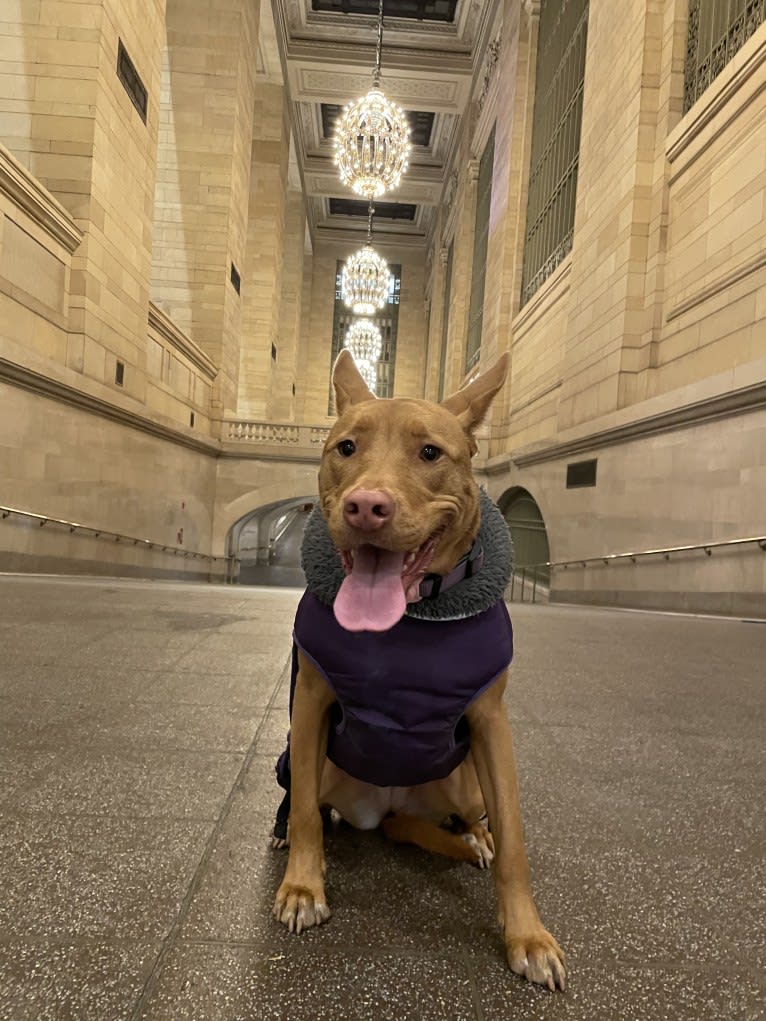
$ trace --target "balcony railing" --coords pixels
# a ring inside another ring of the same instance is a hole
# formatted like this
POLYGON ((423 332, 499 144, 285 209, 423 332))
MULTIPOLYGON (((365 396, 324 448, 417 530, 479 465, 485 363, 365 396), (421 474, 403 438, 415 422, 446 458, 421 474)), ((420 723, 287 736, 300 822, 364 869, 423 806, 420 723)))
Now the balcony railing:
POLYGON ((248 420, 232 420, 223 420, 222 427, 222 437, 225 442, 248 442, 292 449, 304 449, 313 450, 319 453, 329 433, 329 426, 321 426, 282 424, 248 420))
POLYGON ((511 577, 509 599, 514 601, 518 596, 521 602, 528 600, 536 603, 538 594, 549 591, 549 578, 553 569, 586 568, 590 566, 605 566, 619 562, 629 562, 636 564, 640 559, 662 557, 669 562, 674 554, 689 553, 702 550, 709 558, 716 549, 739 547, 756 544, 766 553, 766 536, 753 536, 696 544, 628 552, 568 560, 515 566, 511 577))

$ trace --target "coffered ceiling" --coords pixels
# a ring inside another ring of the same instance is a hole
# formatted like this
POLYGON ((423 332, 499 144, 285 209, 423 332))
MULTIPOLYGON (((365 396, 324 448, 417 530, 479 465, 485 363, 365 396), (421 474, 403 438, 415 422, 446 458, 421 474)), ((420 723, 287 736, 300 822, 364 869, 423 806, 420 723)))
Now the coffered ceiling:
MULTIPOLYGON (((382 90, 409 113, 414 144, 408 171, 398 190, 376 203, 375 236, 379 242, 424 247, 456 146, 459 120, 470 99, 500 0, 384 0, 382 90)), ((333 122, 339 108, 369 91, 375 58, 378 0, 270 0, 263 0, 259 71, 273 80, 281 74, 286 85, 292 109, 294 168, 300 174, 308 203, 309 227, 314 241, 362 239, 366 231, 366 208, 340 180, 333 159, 333 122)))

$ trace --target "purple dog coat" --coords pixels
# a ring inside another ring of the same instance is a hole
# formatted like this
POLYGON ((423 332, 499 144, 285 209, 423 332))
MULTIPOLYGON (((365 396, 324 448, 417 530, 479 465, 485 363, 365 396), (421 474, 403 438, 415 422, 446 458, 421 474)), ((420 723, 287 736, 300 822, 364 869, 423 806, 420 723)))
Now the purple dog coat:
MULTIPOLYGON (((332 609, 307 590, 298 607, 295 623, 290 703, 291 709, 297 673, 297 649, 301 650, 327 681, 338 701, 332 708, 327 754, 331 761, 355 778, 381 787, 418 785, 448 776, 465 757, 469 748, 469 732, 465 712, 469 705, 496 680, 513 659, 512 624, 502 599, 481 613, 463 619, 440 621, 424 620, 405 616, 387 632, 348 632, 336 622, 332 609)), ((279 783, 289 792, 289 745, 276 766, 279 783)))

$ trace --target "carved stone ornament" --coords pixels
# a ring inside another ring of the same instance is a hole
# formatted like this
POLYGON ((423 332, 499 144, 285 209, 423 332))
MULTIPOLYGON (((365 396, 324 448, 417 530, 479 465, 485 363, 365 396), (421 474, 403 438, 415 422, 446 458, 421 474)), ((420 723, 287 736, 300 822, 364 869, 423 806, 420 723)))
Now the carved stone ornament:
POLYGON ((457 169, 453 169, 448 181, 445 191, 444 199, 444 203, 447 210, 451 209, 457 191, 458 181, 458 173, 457 169))
POLYGON ((482 109, 488 95, 490 86, 499 58, 501 46, 501 34, 499 30, 497 34, 488 46, 482 76, 482 83, 477 102, 480 111, 482 109))

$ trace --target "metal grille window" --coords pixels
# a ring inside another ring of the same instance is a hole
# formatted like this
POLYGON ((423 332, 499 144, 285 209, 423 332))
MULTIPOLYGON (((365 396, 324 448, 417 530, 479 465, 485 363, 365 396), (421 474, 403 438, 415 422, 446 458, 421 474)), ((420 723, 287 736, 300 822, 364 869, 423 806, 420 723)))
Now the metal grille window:
POLYGON ((493 127, 480 161, 477 196, 470 298, 465 367, 466 374, 478 363, 480 355, 485 287, 485 282, 494 155, 495 131, 493 127))
POLYGON ((689 7, 686 60, 685 67, 683 112, 687 112, 747 40, 766 19, 766 0, 690 0, 689 7))
POLYGON ((530 175, 523 263, 521 305, 525 304, 571 250, 574 224, 588 18, 588 0, 541 0, 536 69, 536 88, 532 132, 530 175))
POLYGON ((449 328, 449 318, 454 246, 454 240, 449 244, 445 273, 443 304, 442 330, 439 367, 438 400, 441 401, 444 397, 446 363, 447 347, 449 328))
MULTIPOLYGON (((386 306, 370 318, 376 323, 382 334, 382 350, 381 357, 377 365, 377 375, 376 392, 378 397, 392 397, 394 387, 396 344, 401 283, 401 265, 389 265, 390 276, 388 300, 386 306)), ((336 267, 336 283, 331 358, 331 366, 343 346, 346 331, 352 323, 357 318, 341 299, 341 279, 344 262, 338 261, 336 267)), ((335 402, 333 388, 330 381, 328 407, 328 414, 335 415, 335 402)))

